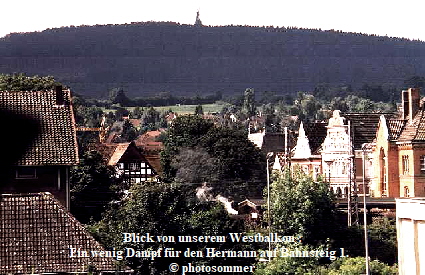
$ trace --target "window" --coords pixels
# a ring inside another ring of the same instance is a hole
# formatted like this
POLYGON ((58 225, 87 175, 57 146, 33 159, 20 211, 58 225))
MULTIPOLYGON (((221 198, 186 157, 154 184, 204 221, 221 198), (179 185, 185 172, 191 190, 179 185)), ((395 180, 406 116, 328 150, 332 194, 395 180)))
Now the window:
POLYGON ((316 181, 317 179, 320 174, 320 167, 318 166, 314 166, 313 170, 314 168, 314 174, 313 176, 316 181))
POLYGON ((131 171, 135 171, 140 170, 140 163, 129 163, 129 170, 131 171))
POLYGON ((404 197, 409 197, 410 196, 409 192, 409 188, 406 186, 404 186, 404 197))
POLYGON ((32 167, 18 167, 16 170, 16 179, 36 179, 37 177, 36 172, 36 168, 32 167))
POLYGON ((346 163, 342 163, 342 174, 345 175, 347 174, 347 167, 346 163))
POLYGON ((420 172, 421 174, 425 174, 425 155, 421 155, 423 156, 420 156, 420 172))
POLYGON ((408 174, 409 172, 409 156, 405 155, 403 155, 402 158, 402 168, 403 174, 408 174))

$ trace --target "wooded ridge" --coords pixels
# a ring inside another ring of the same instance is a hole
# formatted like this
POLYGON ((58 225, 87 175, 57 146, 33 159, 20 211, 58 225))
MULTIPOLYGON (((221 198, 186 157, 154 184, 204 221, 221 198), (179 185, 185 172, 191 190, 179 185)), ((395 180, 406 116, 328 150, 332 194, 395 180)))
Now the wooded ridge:
POLYGON ((30 33, 14 33, 0 39, 0 73, 22 72, 28 74, 50 75, 79 93, 96 97, 104 97, 111 88, 123 87, 132 97, 150 95, 163 91, 169 91, 176 95, 206 94, 220 91, 224 94, 239 94, 248 87, 261 91, 274 91, 280 93, 313 90, 318 84, 341 85, 350 85, 355 89, 366 83, 372 84, 376 83, 400 86, 404 80, 416 75, 425 75, 425 43, 406 39, 314 29, 239 26, 203 26, 183 25, 171 22, 141 22, 129 24, 65 27, 30 33))

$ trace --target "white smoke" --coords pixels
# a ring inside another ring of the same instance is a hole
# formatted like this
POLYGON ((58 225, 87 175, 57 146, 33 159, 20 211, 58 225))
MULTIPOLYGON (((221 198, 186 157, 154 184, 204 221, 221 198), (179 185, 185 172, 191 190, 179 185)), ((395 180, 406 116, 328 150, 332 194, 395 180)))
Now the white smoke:
POLYGON ((218 195, 214 198, 211 193, 212 187, 208 187, 206 182, 204 182, 201 186, 196 189, 196 197, 201 201, 218 201, 223 204, 226 210, 229 214, 236 215, 238 214, 238 211, 232 208, 232 202, 227 199, 227 198, 220 195, 218 195))

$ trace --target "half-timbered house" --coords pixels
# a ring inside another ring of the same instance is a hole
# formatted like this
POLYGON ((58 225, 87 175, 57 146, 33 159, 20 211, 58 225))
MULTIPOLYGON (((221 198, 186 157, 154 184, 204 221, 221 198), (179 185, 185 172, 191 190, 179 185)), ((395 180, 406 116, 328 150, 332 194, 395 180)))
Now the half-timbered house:
POLYGON ((100 152, 103 156, 106 164, 115 167, 117 177, 122 177, 123 180, 128 183, 140 183, 150 181, 159 181, 161 170, 161 166, 159 161, 159 157, 157 158, 153 156, 143 154, 141 150, 136 146, 134 140, 133 142, 121 143, 99 144, 96 146, 96 150, 100 152))

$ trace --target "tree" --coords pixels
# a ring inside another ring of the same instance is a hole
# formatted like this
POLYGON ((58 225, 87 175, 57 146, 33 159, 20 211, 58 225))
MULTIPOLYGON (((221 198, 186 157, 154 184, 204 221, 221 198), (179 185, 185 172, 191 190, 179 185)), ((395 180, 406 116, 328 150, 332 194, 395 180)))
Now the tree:
MULTIPOLYGON (((366 273, 365 262, 365 257, 357 257, 353 258, 347 257, 345 258, 341 258, 332 263, 327 270, 325 270, 320 274, 333 275, 353 275, 364 274, 366 273)), ((374 261, 370 261, 370 273, 375 275, 394 275, 398 274, 397 266, 389 266, 383 263, 376 260, 372 260, 374 261)))
POLYGON ((370 256, 388 264, 392 264, 397 263, 397 232, 396 227, 395 220, 391 220, 385 217, 374 217, 372 223, 368 225, 369 243, 369 252, 370 256))
POLYGON ((195 111, 195 115, 202 115, 204 114, 203 110, 202 105, 197 105, 195 111))
POLYGON ((425 77, 417 75, 405 80, 404 83, 406 89, 409 88, 425 88, 425 77))
POLYGON ((102 156, 96 151, 88 151, 81 156, 79 165, 71 169, 70 177, 71 187, 71 212, 80 222, 85 223, 89 222, 91 218, 98 222, 105 208, 112 199, 114 195, 111 189, 112 185, 117 184, 117 179, 115 178, 113 169, 105 165, 103 162, 102 156))
POLYGON ((115 88, 110 91, 109 96, 110 100, 112 104, 120 104, 120 106, 129 106, 133 105, 133 104, 132 100, 129 99, 122 88, 115 88))
POLYGON ((199 142, 201 137, 203 136, 214 126, 212 122, 204 119, 198 116, 190 115, 188 116, 180 116, 175 119, 167 132, 164 143, 164 149, 161 153, 161 162, 163 169, 164 179, 169 182, 173 181, 176 174, 176 169, 172 167, 171 162, 179 152, 181 148, 188 148, 195 147, 199 142))
POLYGON ((321 243, 325 243, 327 239, 331 237, 335 223, 335 209, 334 196, 330 189, 328 184, 321 179, 313 180, 311 176, 305 174, 299 167, 295 167, 292 171, 288 169, 276 177, 271 185, 270 196, 271 203, 270 207, 272 228, 274 232, 287 236, 301 236, 304 243, 316 245, 321 243))
MULTIPOLYGON (((221 243, 187 242, 178 242, 178 236, 224 236, 230 233, 243 232, 244 228, 240 220, 231 219, 222 206, 214 202, 200 202, 195 196, 195 191, 193 187, 173 184, 146 184, 134 186, 130 190, 130 197, 122 201, 120 205, 115 205, 105 214, 103 219, 92 229, 104 245, 111 249, 122 250, 126 248, 131 248, 141 251, 149 250, 156 251, 160 248, 172 248, 176 251, 184 251, 188 248, 192 251, 203 251, 207 247, 213 247, 219 250, 229 250, 238 249, 239 244, 229 242, 221 243), (171 236, 172 242, 153 242, 123 243, 123 232, 130 232, 145 236, 148 232, 156 241, 156 236, 171 236)), ((250 265, 254 259, 234 258, 181 257, 159 257, 154 259, 137 257, 127 258, 125 262, 139 274, 168 274, 169 263, 177 263, 181 266, 189 263, 210 265, 235 264, 250 265)))
POLYGON ((133 125, 129 120, 125 120, 122 127, 122 131, 120 136, 120 140, 123 142, 130 142, 137 138, 137 131, 133 125))
MULTIPOLYGON (((318 274, 325 275, 353 275, 366 274, 365 263, 365 257, 354 257, 356 258, 346 257, 337 259, 329 265, 321 264, 319 260, 313 257, 309 258, 294 258, 288 257, 284 258, 278 257, 266 264, 260 264, 253 274, 258 275, 279 275, 283 274, 306 275, 314 275, 318 274)), ((376 275, 394 275, 398 274, 397 266, 389 266, 376 260, 370 261, 370 273, 376 275)), ((315 250, 310 248, 309 248, 306 250, 315 250)))
POLYGON ((248 140, 247 136, 244 132, 233 129, 222 127, 212 127, 207 134, 202 137, 200 145, 207 150, 208 153, 219 160, 219 174, 221 179, 229 180, 233 179, 246 181, 251 180, 258 180, 262 181, 265 177, 265 159, 261 152, 253 143, 248 140))
POLYGON ((141 124, 142 132, 153 130, 156 130, 162 127, 166 127, 166 122, 159 112, 152 107, 151 107, 144 110, 141 117, 141 124))
POLYGON ((61 84, 55 80, 53 76, 37 76, 39 75, 32 76, 28 76, 23 73, 18 74, 0 74, 0 91, 41 91, 52 90, 57 86, 61 86, 61 84))
POLYGON ((245 114, 249 117, 255 116, 256 112, 255 96, 254 89, 250 88, 249 88, 245 90, 244 95, 243 107, 242 109, 245 114))
POLYGON ((172 163, 172 167, 176 170, 176 174, 175 181, 182 183, 199 183, 207 182, 211 183, 213 182, 217 182, 218 178, 217 168, 218 160, 215 158, 209 155, 207 151, 201 147, 196 147, 192 148, 182 148, 177 156, 173 159, 172 163))
MULTIPOLYGON (((261 195, 261 190, 265 180, 265 157, 258 148, 248 140, 247 136, 244 132, 228 128, 215 126, 211 121, 205 120, 198 116, 192 115, 178 117, 168 131, 166 138, 164 143, 165 147, 161 154, 161 158, 164 172, 167 176, 167 181, 173 181, 177 173, 176 166, 173 167, 172 163, 178 156, 181 150, 191 148, 193 153, 199 151, 195 154, 206 156, 202 151, 204 151, 213 159, 211 160, 215 165, 214 172, 217 177, 217 190, 224 192, 228 194, 235 182, 245 183, 248 182, 255 182, 257 187, 252 190, 258 190, 261 195)), ((210 168, 209 162, 201 163, 199 165, 204 165, 207 172, 210 168)), ((184 169, 180 164, 179 169, 184 169)), ((193 171, 190 167, 187 171, 193 171)), ((182 162, 188 164, 188 162, 182 162)))
POLYGON ((130 112, 125 108, 122 107, 118 105, 118 106, 115 107, 116 111, 115 110, 115 115, 116 119, 120 120, 118 121, 123 121, 124 117, 125 117, 129 116, 130 112))
POLYGON ((305 94, 299 91, 297 99, 294 102, 297 112, 293 115, 298 115, 301 120, 311 120, 324 118, 321 116, 321 112, 319 112, 322 106, 320 102, 313 95, 305 94))
POLYGON ((131 112, 131 114, 132 118, 139 119, 142 117, 143 113, 143 108, 141 108, 138 106, 134 108, 133 112, 131 112))
MULTIPOLYGON (((303 258, 299 257, 279 257, 273 257, 270 262, 257 264, 258 265, 253 275, 270 275, 293 274, 297 275, 314 274, 321 274, 320 272, 321 268, 319 258, 311 257, 307 257, 303 258)), ((296 248, 301 251, 324 250, 323 247, 318 248, 314 248, 308 245, 295 244, 297 245, 288 245, 284 247, 292 250, 296 248)))

